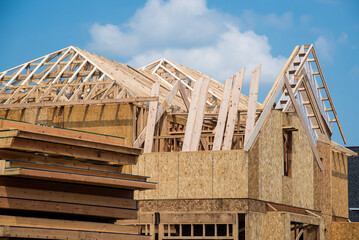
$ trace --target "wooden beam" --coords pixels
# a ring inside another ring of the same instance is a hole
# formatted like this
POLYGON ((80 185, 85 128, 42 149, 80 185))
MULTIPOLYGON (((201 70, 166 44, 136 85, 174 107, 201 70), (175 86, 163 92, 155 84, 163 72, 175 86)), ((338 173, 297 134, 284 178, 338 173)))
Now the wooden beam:
POLYGON ((131 209, 125 209, 109 207, 98 206, 81 204, 67 203, 62 203, 58 201, 41 201, 29 199, 13 198, 8 198, 0 197, 0 209, 11 209, 33 211, 49 212, 67 214, 71 214, 91 216, 99 217, 112 218, 118 219, 121 218, 126 218, 133 219, 137 218, 137 210, 131 209))
MULTIPOLYGON (((144 153, 149 153, 152 151, 153 141, 154 132, 156 123, 157 113, 157 107, 158 103, 157 101, 155 102, 150 102, 146 130, 146 135, 144 147, 144 153)), ((161 83, 157 82, 153 85, 151 92, 151 96, 156 97, 158 97, 159 93, 160 84, 161 83)))
POLYGON ((247 118, 246 122, 245 135, 244 144, 245 144, 254 128, 256 116, 256 111, 258 95, 259 82, 260 78, 261 65, 260 65, 255 69, 254 69, 252 73, 251 80, 250 90, 248 104, 247 118))
POLYGON ((244 78, 245 68, 242 69, 242 70, 235 75, 233 86, 232 94, 232 100, 229 109, 228 117, 226 127, 222 150, 231 150, 235 124, 237 120, 239 103, 240 99, 243 80, 244 78))
POLYGON ((5 225, 17 226, 28 227, 56 228, 62 229, 77 230, 81 230, 113 232, 127 233, 138 234, 138 228, 134 226, 123 226, 115 224, 97 223, 93 222, 79 221, 66 220, 56 219, 36 218, 32 217, 24 217, 14 216, 0 215, 0 222, 5 225))
MULTIPOLYGON (((155 124, 158 122, 164 113, 166 109, 165 107, 168 106, 170 106, 170 104, 176 95, 180 82, 177 83, 173 87, 170 92, 166 97, 166 98, 163 103, 161 103, 157 111, 156 115, 156 119, 155 124)), ((133 144, 134 147, 139 148, 144 143, 146 135, 146 128, 148 127, 145 127, 141 132, 133 144)))
POLYGON ((269 95, 268 93, 269 97, 266 103, 267 104, 262 106, 264 106, 263 110, 256 123, 254 128, 247 141, 244 145, 244 150, 248 152, 251 148, 259 133, 263 126, 265 121, 270 113, 274 104, 284 85, 284 77, 285 73, 280 76, 282 76, 276 84, 276 87, 270 91, 269 95))
POLYGON ((214 140, 212 150, 221 150, 224 133, 228 112, 228 108, 230 100, 231 91, 233 83, 233 80, 235 76, 234 74, 233 76, 229 77, 225 82, 222 100, 218 116, 218 120, 217 122, 214 140))
POLYGON ((111 187, 116 188, 136 190, 154 189, 156 188, 156 184, 150 182, 129 180, 129 179, 114 178, 106 177, 91 175, 78 174, 70 172, 47 171, 42 169, 28 168, 11 168, 5 169, 5 173, 1 176, 13 176, 25 178, 39 179, 51 181, 55 181, 76 183, 83 184, 101 186, 111 187))
POLYGON ((4 225, 0 227, 0 236, 1 238, 5 237, 11 239, 29 239, 27 238, 36 239, 61 239, 72 240, 85 239, 108 240, 145 240, 149 239, 149 236, 142 235, 136 234, 125 234, 117 232, 114 233, 110 232, 104 232, 103 230, 97 231, 93 231, 73 230, 54 228, 34 227, 12 226, 4 226, 4 225))
POLYGON ((187 112, 189 112, 190 106, 190 100, 189 100, 185 89, 183 85, 184 84, 179 84, 179 90, 182 98, 187 109, 187 112))
POLYGON ((0 109, 13 109, 18 108, 22 109, 27 108, 31 108, 52 107, 68 106, 87 105, 93 105, 114 104, 119 104, 130 103, 141 102, 158 101, 158 97, 136 97, 134 98, 110 99, 90 100, 71 101, 55 102, 40 102, 30 103, 8 104, 0 104, 0 109))
POLYGON ((78 204, 91 205, 95 207, 97 206, 119 208, 132 209, 136 210, 137 206, 136 201, 132 199, 110 197, 106 196, 99 196, 87 194, 71 193, 64 192, 58 191, 51 191, 38 189, 26 188, 22 188, 7 186, 0 186, 0 198, 12 198, 32 200, 41 201, 46 201, 63 203, 78 204))
MULTIPOLYGON (((118 178, 145 182, 148 177, 129 174, 122 174, 120 169, 112 169, 112 172, 109 172, 106 167, 103 163, 101 169, 91 169, 92 165, 88 163, 84 163, 79 161, 66 159, 66 160, 62 158, 61 160, 53 163, 51 160, 48 161, 48 163, 27 161, 15 160, 6 160, 5 167, 8 168, 33 168, 45 170, 49 171, 66 172, 71 172, 75 174, 93 175, 96 176, 103 177, 118 178), (76 162, 82 163, 82 166, 72 166, 69 164, 66 165, 66 162, 73 162, 78 163, 76 162), (87 166, 89 168, 83 168, 87 166)), ((92 164, 95 165, 97 164, 92 164)))
POLYGON ((63 128, 51 127, 39 125, 31 124, 29 123, 10 120, 0 119, 0 129, 14 129, 32 132, 34 133, 41 134, 57 136, 72 139, 84 140, 96 142, 100 142, 104 144, 119 145, 119 149, 121 149, 126 153, 138 155, 142 154, 140 149, 136 149, 129 147, 125 147, 124 144, 125 142, 123 138, 98 134, 82 131, 63 128))
POLYGON ((201 78, 196 81, 193 89, 191 103, 189 112, 186 125, 185 136, 183 142, 182 151, 190 151, 191 149, 192 136, 194 127, 196 122, 197 109, 198 105, 199 97, 201 90, 201 89, 203 78, 201 78))
POLYGON ((76 52, 69 61, 61 70, 53 80, 47 85, 45 86, 47 87, 45 91, 43 93, 39 98, 37 101, 38 102, 42 102, 45 97, 50 91, 52 89, 52 85, 61 78, 62 74, 69 68, 72 62, 77 58, 78 54, 77 52, 76 52))
MULTIPOLYGON (((204 114, 204 110, 206 105, 207 96, 210 82, 210 78, 204 78, 202 81, 200 92, 198 99, 196 111, 196 124, 194 125, 192 139, 190 147, 190 151, 198 151, 198 146, 200 141, 203 123, 204 114)), ((204 146, 206 149, 206 145, 205 141, 201 141, 204 146)))
POLYGON ((297 45, 288 59, 281 72, 277 78, 275 83, 273 85, 267 96, 262 105, 262 106, 266 106, 271 99, 272 99, 272 95, 276 95, 275 93, 277 90, 277 86, 282 83, 281 82, 284 74, 286 74, 287 71, 294 59, 298 53, 300 49, 299 45, 298 47, 297 45))
POLYGON ((104 162, 110 164, 119 165, 136 164, 137 156, 119 153, 111 151, 107 151, 85 147, 75 146, 67 144, 61 144, 54 142, 46 142, 28 139, 15 137, 5 137, 7 136, 0 138, 0 148, 7 149, 11 149, 19 151, 23 151, 34 152, 52 155, 61 156, 65 156, 80 159, 86 159, 95 161, 100 162, 104 162))

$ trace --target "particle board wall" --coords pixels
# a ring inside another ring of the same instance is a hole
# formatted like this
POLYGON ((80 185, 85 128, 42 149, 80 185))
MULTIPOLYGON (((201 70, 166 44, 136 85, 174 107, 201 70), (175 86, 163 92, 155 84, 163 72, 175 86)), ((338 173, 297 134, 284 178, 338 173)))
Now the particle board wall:
POLYGON ((294 114, 287 114, 273 109, 267 120, 259 134, 257 139, 250 151, 249 187, 250 196, 261 200, 290 205, 303 208, 314 209, 314 174, 313 163, 315 160, 306 135, 299 118, 294 114), (282 130, 284 126, 291 126, 299 130, 293 132, 292 157, 292 173, 291 177, 287 177, 283 176, 283 141, 282 130))
POLYGON ((234 150, 236 151, 190 152, 154 153, 144 154, 140 156, 137 164, 132 167, 132 173, 150 176, 149 181, 158 182, 157 189, 143 192, 138 192, 135 196, 138 200, 171 199, 198 199, 221 198, 248 198, 248 159, 247 154, 242 150, 234 150))
POLYGON ((67 107, 39 108, 13 109, 0 109, 0 118, 4 118, 14 120, 27 122, 35 124, 41 124, 58 127, 67 128, 91 132, 127 138, 126 139, 126 146, 132 146, 132 134, 133 123, 132 106, 129 104, 117 104, 119 105, 110 104, 108 105, 102 105, 80 106, 67 107))
POLYGON ((342 240, 353 239, 351 240, 359 239, 359 223, 357 222, 333 222, 331 225, 331 240, 342 240))
POLYGON ((317 146, 318 152, 323 164, 324 168, 323 172, 322 173, 322 204, 321 209, 323 214, 330 215, 332 214, 332 185, 331 168, 332 170, 331 163, 331 148, 330 144, 327 144, 323 142, 318 141, 317 146))
POLYGON ((273 212, 261 213, 249 212, 246 216, 246 239, 285 239, 294 239, 293 230, 291 233, 291 222, 302 223, 306 225, 309 224, 309 228, 305 230, 306 239, 317 239, 317 231, 319 231, 319 239, 324 239, 324 234, 323 223, 322 219, 313 216, 297 214, 290 213, 284 212, 273 212))
POLYGON ((287 222, 289 222, 288 217, 285 213, 276 212, 260 213, 249 212, 246 216, 246 230, 245 234, 246 239, 290 239, 290 225, 288 226, 287 222))
POLYGON ((348 208, 349 208, 348 203, 348 175, 347 156, 341 153, 337 152, 332 152, 332 209, 332 215, 347 218, 349 217, 348 208))

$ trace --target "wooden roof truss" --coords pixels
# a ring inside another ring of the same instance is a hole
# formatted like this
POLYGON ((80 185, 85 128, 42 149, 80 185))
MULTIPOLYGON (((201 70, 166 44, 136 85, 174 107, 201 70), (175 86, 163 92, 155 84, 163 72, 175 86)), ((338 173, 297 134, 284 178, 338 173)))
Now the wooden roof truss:
POLYGON ((0 73, 0 99, 3 108, 8 105, 18 103, 22 104, 31 103, 56 102, 70 102, 84 100, 116 99, 124 95, 124 88, 119 85, 113 78, 81 53, 77 48, 71 46, 55 52, 0 73))

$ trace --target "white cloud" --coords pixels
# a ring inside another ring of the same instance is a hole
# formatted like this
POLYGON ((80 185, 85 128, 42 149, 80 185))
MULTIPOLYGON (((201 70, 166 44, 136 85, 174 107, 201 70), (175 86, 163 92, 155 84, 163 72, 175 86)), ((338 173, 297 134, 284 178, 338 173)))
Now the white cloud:
POLYGON ((323 35, 320 35, 316 40, 314 44, 316 51, 318 54, 320 59, 323 59, 331 61, 333 60, 333 56, 335 51, 335 44, 333 40, 334 39, 324 37, 323 35))
POLYGON ((340 36, 335 37, 331 36, 321 35, 317 38, 314 44, 316 51, 318 54, 320 59, 323 59, 332 62, 335 54, 338 47, 339 46, 347 45, 351 47, 352 50, 356 49, 356 46, 351 44, 349 41, 349 38, 347 33, 343 32, 340 36))
MULTIPOLYGON (((261 36, 252 31, 240 31, 238 24, 239 20, 233 16, 221 13, 213 9, 207 8, 205 0, 172 0, 168 1, 158 0, 149 0, 143 8, 139 9, 127 23, 118 26, 110 24, 104 25, 94 24, 90 31, 92 40, 88 47, 94 51, 112 55, 118 57, 126 57, 130 65, 140 67, 160 58, 164 57, 204 73, 222 82, 232 74, 246 66, 246 75, 248 79, 253 68, 262 63, 262 73, 261 82, 274 82, 285 62, 286 58, 279 56, 271 56, 271 47, 266 36, 261 36)), ((267 18, 274 24, 279 24, 280 19, 292 18, 286 15, 279 19, 274 15, 267 18)))

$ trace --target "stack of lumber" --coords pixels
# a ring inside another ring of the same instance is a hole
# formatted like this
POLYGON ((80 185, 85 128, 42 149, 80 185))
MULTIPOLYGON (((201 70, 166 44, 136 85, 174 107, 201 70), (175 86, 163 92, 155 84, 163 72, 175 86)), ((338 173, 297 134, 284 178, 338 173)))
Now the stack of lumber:
POLYGON ((137 219, 137 205, 133 197, 133 190, 155 189, 155 184, 147 181, 147 177, 121 173, 122 165, 135 164, 142 150, 123 146, 124 139, 116 137, 73 130, 49 127, 2 119, 0 125, 0 238, 63 239, 147 239, 148 237, 138 235, 138 228, 119 226, 113 223, 119 219, 137 219))

